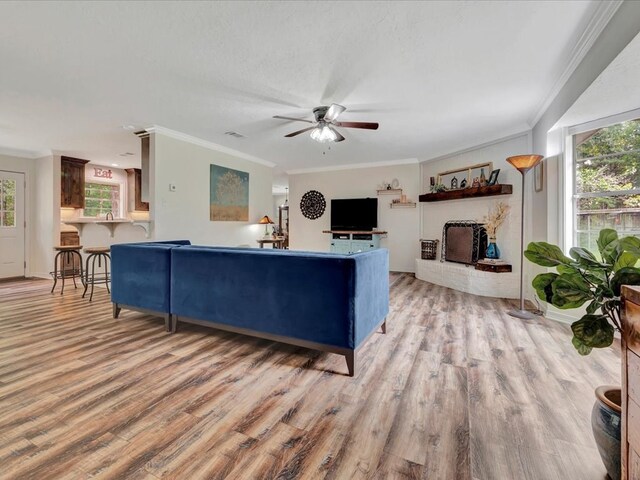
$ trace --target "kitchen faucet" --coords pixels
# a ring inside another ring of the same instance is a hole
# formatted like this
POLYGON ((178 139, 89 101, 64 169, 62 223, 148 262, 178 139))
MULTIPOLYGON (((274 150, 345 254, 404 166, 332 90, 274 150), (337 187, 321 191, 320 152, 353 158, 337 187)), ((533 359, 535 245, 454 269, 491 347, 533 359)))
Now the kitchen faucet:
POLYGON ((113 214, 112 212, 108 212, 106 215, 106 220, 112 220, 114 219, 113 214))

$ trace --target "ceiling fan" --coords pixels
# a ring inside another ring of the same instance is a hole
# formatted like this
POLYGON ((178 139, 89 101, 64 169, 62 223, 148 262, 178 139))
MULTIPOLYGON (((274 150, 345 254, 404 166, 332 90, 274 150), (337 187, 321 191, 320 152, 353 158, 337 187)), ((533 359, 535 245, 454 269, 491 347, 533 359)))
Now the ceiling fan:
POLYGON ((346 107, 335 103, 330 106, 320 106, 313 109, 315 118, 315 122, 307 119, 295 118, 275 115, 273 118, 296 121, 300 121, 313 124, 313 126, 287 134, 285 137, 293 137, 306 132, 311 131, 311 138, 321 143, 330 142, 340 142, 346 139, 334 127, 356 128, 374 130, 378 129, 379 124, 371 122, 337 122, 338 116, 346 110, 346 107))

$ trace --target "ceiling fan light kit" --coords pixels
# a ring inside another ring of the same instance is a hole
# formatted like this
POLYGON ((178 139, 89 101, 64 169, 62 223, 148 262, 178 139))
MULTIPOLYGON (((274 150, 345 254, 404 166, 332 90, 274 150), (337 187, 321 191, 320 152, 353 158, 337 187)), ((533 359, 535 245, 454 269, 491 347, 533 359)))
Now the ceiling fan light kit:
POLYGON ((335 130, 325 124, 312 130, 310 135, 312 139, 321 143, 334 142, 338 139, 335 130))
POLYGON ((275 116, 272 118, 295 121, 301 121, 307 123, 318 123, 315 127, 310 127, 287 134, 285 137, 292 137, 306 132, 311 131, 310 136, 312 139, 321 143, 336 142, 340 142, 346 139, 333 127, 356 128, 374 130, 378 129, 379 124, 372 122, 336 122, 338 116, 346 110, 346 107, 335 103, 330 106, 320 106, 313 109, 313 113, 315 118, 315 122, 305 119, 282 116, 275 116))

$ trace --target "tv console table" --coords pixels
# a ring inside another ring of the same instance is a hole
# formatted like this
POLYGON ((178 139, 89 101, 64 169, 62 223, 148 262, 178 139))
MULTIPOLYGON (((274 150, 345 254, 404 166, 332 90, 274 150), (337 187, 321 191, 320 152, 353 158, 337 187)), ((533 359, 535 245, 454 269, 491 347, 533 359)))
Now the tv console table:
POLYGON ((348 254, 366 251, 380 248, 380 239, 382 235, 386 235, 387 231, 346 231, 324 230, 323 233, 331 234, 330 252, 335 253, 348 254))

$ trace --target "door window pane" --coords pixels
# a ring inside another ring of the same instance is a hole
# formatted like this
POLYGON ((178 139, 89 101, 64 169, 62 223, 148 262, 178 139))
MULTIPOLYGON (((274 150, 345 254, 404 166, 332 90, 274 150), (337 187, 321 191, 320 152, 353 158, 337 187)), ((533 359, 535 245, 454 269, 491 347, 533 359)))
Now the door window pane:
POLYGON ((14 212, 4 212, 3 215, 3 222, 2 222, 4 227, 15 227, 15 216, 14 212))
POLYGON ((0 227, 15 227, 15 204, 16 184, 15 180, 4 179, 0 181, 0 227))

